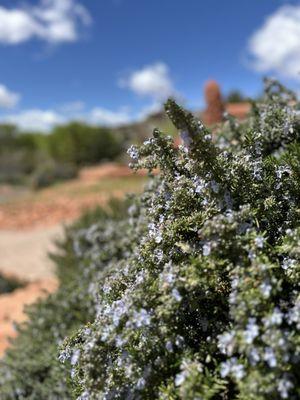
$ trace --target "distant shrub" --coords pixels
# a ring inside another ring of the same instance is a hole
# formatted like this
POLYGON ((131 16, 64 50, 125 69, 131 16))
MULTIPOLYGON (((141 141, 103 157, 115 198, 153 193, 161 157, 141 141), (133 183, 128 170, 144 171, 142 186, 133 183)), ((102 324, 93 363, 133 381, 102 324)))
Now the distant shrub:
POLYGON ((24 183, 25 177, 32 173, 35 168, 37 160, 38 144, 35 135, 25 134, 21 136, 16 127, 11 125, 0 125, 0 182, 15 183, 24 183))
POLYGON ((123 149, 125 137, 120 133, 107 128, 97 127, 75 122, 67 125, 60 126, 53 129, 49 134, 33 133, 21 133, 15 126, 9 125, 0 125, 0 182, 16 184, 23 184, 32 181, 34 186, 39 187, 47 186, 59 180, 63 180, 73 178, 76 174, 77 168, 86 165, 90 165, 118 158, 123 149), (27 179, 33 174, 33 179, 27 179))
POLYGON ((13 291, 18 288, 22 287, 24 284, 24 283, 19 281, 16 279, 12 277, 9 277, 0 273, 0 295, 3 294, 9 293, 13 291))
POLYGON ((48 137, 48 150, 52 158, 61 162, 67 162, 78 166, 83 165, 98 163, 104 160, 111 160, 118 156, 122 149, 122 138, 117 136, 114 132, 106 128, 90 126, 80 123, 75 122, 67 125, 56 127, 48 137))
POLYGON ((247 101, 247 97, 246 97, 238 90, 233 90, 227 95, 226 100, 226 102, 233 103, 237 103, 247 101))
POLYGON ((75 178, 78 174, 78 168, 70 164, 58 163, 50 160, 36 169, 31 178, 31 184, 34 189, 40 189, 51 185, 57 182, 63 181, 75 178))
POLYGON ((299 288, 300 266, 300 149, 300 126, 298 105, 293 95, 276 82, 267 81, 264 99, 255 105, 249 120, 241 125, 230 118, 216 143, 212 142, 211 134, 201 123, 171 100, 166 103, 166 112, 182 135, 183 145, 176 147, 171 137, 155 130, 152 137, 140 147, 132 146, 128 152, 133 159, 133 168, 159 169, 160 173, 151 178, 144 192, 131 203, 127 216, 118 221, 108 218, 85 229, 77 227, 69 238, 72 247, 71 258, 58 258, 63 289, 46 301, 54 301, 50 309, 44 302, 32 309, 30 320, 3 361, 0 376, 4 399, 75 398, 82 400, 115 399, 259 400, 300 399, 300 296, 299 288), (56 359, 59 344, 61 365, 56 359))

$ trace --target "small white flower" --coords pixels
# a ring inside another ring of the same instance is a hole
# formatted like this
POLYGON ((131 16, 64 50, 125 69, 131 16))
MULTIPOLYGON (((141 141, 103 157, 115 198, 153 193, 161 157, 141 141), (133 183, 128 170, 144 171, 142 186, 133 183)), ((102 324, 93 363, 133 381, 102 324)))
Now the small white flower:
POLYGON ((180 372, 180 373, 176 375, 175 380, 175 386, 181 386, 185 380, 187 376, 187 371, 184 371, 180 372))
POLYGON ((244 367, 242 364, 238 363, 236 358, 234 357, 225 362, 221 363, 221 369, 220 373, 223 378, 229 375, 230 374, 232 374, 236 380, 238 380, 242 379, 245 375, 244 367))
POLYGON ((230 361, 226 361, 226 362, 221 363, 221 367, 220 374, 222 378, 223 378, 229 375, 231 371, 231 365, 230 361))
POLYGON ((150 138, 146 140, 142 143, 147 146, 148 145, 153 143, 153 138, 150 138))
POLYGON ((172 291, 172 295, 178 303, 179 302, 182 300, 182 297, 179 292, 175 287, 172 291))
POLYGON ((259 181, 262 180, 262 174, 263 172, 261 162, 257 161, 253 163, 253 175, 254 179, 259 180, 259 181))
POLYGON ((253 347, 254 348, 251 348, 249 355, 250 362, 252 365, 256 365, 260 360, 260 356, 257 349, 253 347))
POLYGON ((233 279, 232 277, 231 284, 232 288, 235 289, 238 287, 239 283, 239 279, 238 277, 234 277, 233 279))
POLYGON ((136 284, 138 284, 138 285, 144 282, 145 278, 145 270, 141 270, 136 277, 136 284))
POLYGON ((76 349, 73 353, 70 361, 71 365, 73 366, 77 364, 80 356, 80 349, 76 349))
POLYGON ((175 280, 175 276, 174 274, 170 272, 170 273, 165 274, 165 281, 169 284, 173 283, 175 280))
POLYGON ((184 338, 182 336, 178 335, 177 334, 175 342, 176 346, 178 346, 180 348, 183 346, 184 342, 184 338))
POLYGON ((231 370, 232 375, 234 376, 236 380, 241 380, 245 375, 244 366, 241 364, 237 364, 233 366, 231 370))
POLYGON ((151 318, 147 311, 147 310, 143 309, 143 308, 138 311, 135 311, 133 316, 135 325, 139 328, 140 327, 150 325, 150 322, 151 318))
POLYGON ((137 160, 139 156, 138 150, 136 146, 132 145, 127 151, 127 153, 132 159, 137 160))
POLYGON ((290 175, 291 173, 291 169, 287 166, 280 166, 277 168, 276 175, 278 179, 282 179, 282 176, 285 174, 290 175))
POLYGON ((195 189, 195 192, 199 194, 200 193, 202 192, 203 188, 203 186, 201 185, 197 185, 195 189))
POLYGON ((282 263, 282 268, 285 270, 287 270, 295 266, 296 262, 296 260, 294 259, 288 258, 284 258, 284 259, 282 263))
POLYGON ((257 248, 263 248, 265 239, 263 238, 265 237, 259 237, 261 236, 255 238, 255 244, 257 248))
POLYGON ((231 355, 233 351, 234 347, 234 340, 235 336, 234 332, 226 332, 221 335, 218 336, 218 346, 222 353, 225 354, 231 355))
POLYGON ((125 342, 123 338, 119 335, 117 335, 115 339, 115 343, 117 347, 121 347, 123 346, 125 342))
POLYGON ((127 307, 126 303, 122 300, 118 300, 114 302, 111 307, 106 310, 107 313, 112 315, 113 324, 117 327, 119 325, 120 319, 126 312, 127 311, 127 307))
POLYGON ((269 297, 271 292, 272 288, 271 284, 267 281, 263 282, 260 286, 260 289, 264 297, 267 298, 269 297))
POLYGON ((165 346, 168 352, 173 352, 173 345, 171 341, 167 341, 167 342, 165 346))
POLYGON ((62 363, 63 363, 68 359, 70 358, 70 355, 68 351, 64 350, 62 350, 59 355, 58 358, 58 360, 62 363))
POLYGON ((263 357, 263 358, 268 364, 271 368, 273 368, 277 366, 277 360, 274 352, 272 348, 268 347, 265 350, 263 357))
POLYGON ((225 215, 228 222, 231 223, 233 222, 234 218, 233 214, 231 210, 228 210, 225 215))
POLYGON ((280 395, 282 399, 288 399, 289 397, 289 390, 293 388, 294 387, 293 383, 289 380, 285 378, 278 381, 278 383, 277 388, 280 395))
POLYGON ((211 251, 211 245, 209 242, 203 245, 203 255, 206 256, 210 255, 211 251))
POLYGON ((84 391, 77 399, 78 400, 88 400, 90 399, 90 395, 88 391, 84 391))
POLYGON ((196 194, 197 193, 202 193, 206 186, 206 182, 204 180, 197 177, 194 177, 193 180, 196 194))
POLYGON ((141 378, 137 381, 136 388, 139 390, 141 390, 145 387, 146 383, 145 379, 143 377, 141 378))
POLYGON ((248 344, 252 344, 254 339, 259 335, 259 328, 257 324, 256 323, 256 319, 254 318, 249 318, 248 323, 246 327, 246 329, 243 334, 244 336, 245 342, 248 344))
POLYGON ((248 257, 250 260, 254 260, 256 257, 256 255, 254 251, 252 250, 251 249, 248 253, 248 257))
POLYGON ((164 254, 162 250, 160 249, 156 249, 154 252, 154 254, 158 262, 161 262, 163 258, 164 254))
POLYGON ((106 294, 108 294, 111 290, 111 286, 106 283, 105 283, 102 288, 103 292, 106 294))
POLYGON ((162 236, 160 233, 156 235, 155 238, 155 242, 158 244, 162 242, 162 236))
POLYGON ((279 308, 275 307, 273 313, 269 316, 263 319, 266 327, 269 327, 273 325, 281 325, 283 318, 283 314, 280 310, 279 308))

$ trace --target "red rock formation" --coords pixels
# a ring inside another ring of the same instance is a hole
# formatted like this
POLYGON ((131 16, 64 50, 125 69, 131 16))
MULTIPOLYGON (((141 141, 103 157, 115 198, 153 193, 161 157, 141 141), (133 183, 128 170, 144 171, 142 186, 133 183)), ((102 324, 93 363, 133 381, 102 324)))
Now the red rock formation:
POLYGON ((204 112, 203 117, 204 123, 208 125, 212 125, 221 122, 223 118, 223 114, 225 109, 221 93, 220 88, 217 82, 213 80, 211 80, 206 83, 205 88, 205 92, 206 108, 204 112))

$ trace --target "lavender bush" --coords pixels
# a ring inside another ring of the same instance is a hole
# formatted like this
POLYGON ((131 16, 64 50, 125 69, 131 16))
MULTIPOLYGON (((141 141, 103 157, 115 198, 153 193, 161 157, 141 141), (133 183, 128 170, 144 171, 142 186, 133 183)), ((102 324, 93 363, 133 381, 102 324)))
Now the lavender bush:
MULTIPOLYGON (((176 147, 171 138, 155 130, 152 137, 140 147, 131 147, 129 153, 133 159, 132 169, 160 170, 150 180, 142 195, 133 200, 125 220, 108 224, 104 230, 97 225, 77 233, 78 240, 74 242, 77 257, 83 266, 80 273, 88 279, 83 291, 88 297, 89 321, 61 335, 69 335, 60 347, 59 359, 61 381, 68 380, 71 389, 65 397, 48 392, 48 398, 74 398, 80 400, 116 399, 207 400, 272 400, 300 398, 300 300, 299 289, 300 267, 300 207, 300 130, 299 107, 294 95, 274 81, 266 81, 264 100, 254 105, 252 113, 247 122, 239 123, 230 117, 215 135, 217 139, 213 142, 211 133, 201 123, 171 100, 166 103, 166 112, 181 134, 183 145, 176 147)), ((39 398, 16 392, 10 398, 39 398)), ((2 380, 8 386, 11 365, 2 380)))
POLYGON ((166 103, 166 112, 181 133, 184 145, 175 148, 171 138, 155 130, 153 136, 141 147, 131 147, 129 153, 133 159, 132 168, 160 169, 160 174, 152 179, 140 199, 139 213, 131 220, 136 230, 147 225, 147 229, 139 244, 120 261, 113 260, 94 286, 93 293, 97 310, 95 320, 80 329, 76 335, 67 340, 61 352, 62 361, 71 360, 72 374, 78 399, 276 399, 300 399, 299 375, 300 357, 299 234, 300 174, 299 120, 298 105, 293 95, 276 82, 267 81, 264 102, 255 105, 249 121, 241 125, 230 119, 216 144, 212 141, 210 132, 198 121, 171 100, 166 103))

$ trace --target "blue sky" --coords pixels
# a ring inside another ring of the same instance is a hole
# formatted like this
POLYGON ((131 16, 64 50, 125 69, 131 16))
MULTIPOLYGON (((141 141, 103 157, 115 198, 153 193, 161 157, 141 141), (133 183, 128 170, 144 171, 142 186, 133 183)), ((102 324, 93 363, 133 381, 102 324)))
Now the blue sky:
POLYGON ((49 129, 53 124, 65 122, 71 119, 81 119, 93 123, 113 125, 141 118, 149 112, 157 109, 166 96, 175 94, 191 108, 203 107, 203 86, 206 79, 213 78, 219 81, 225 94, 232 89, 238 89, 250 96, 258 94, 262 89, 261 79, 262 75, 276 75, 298 89, 298 60, 300 66, 300 3, 296 1, 268 0, 184 0, 31 0, 23 1, 0 0, 0 120, 18 123, 24 129, 49 129))

